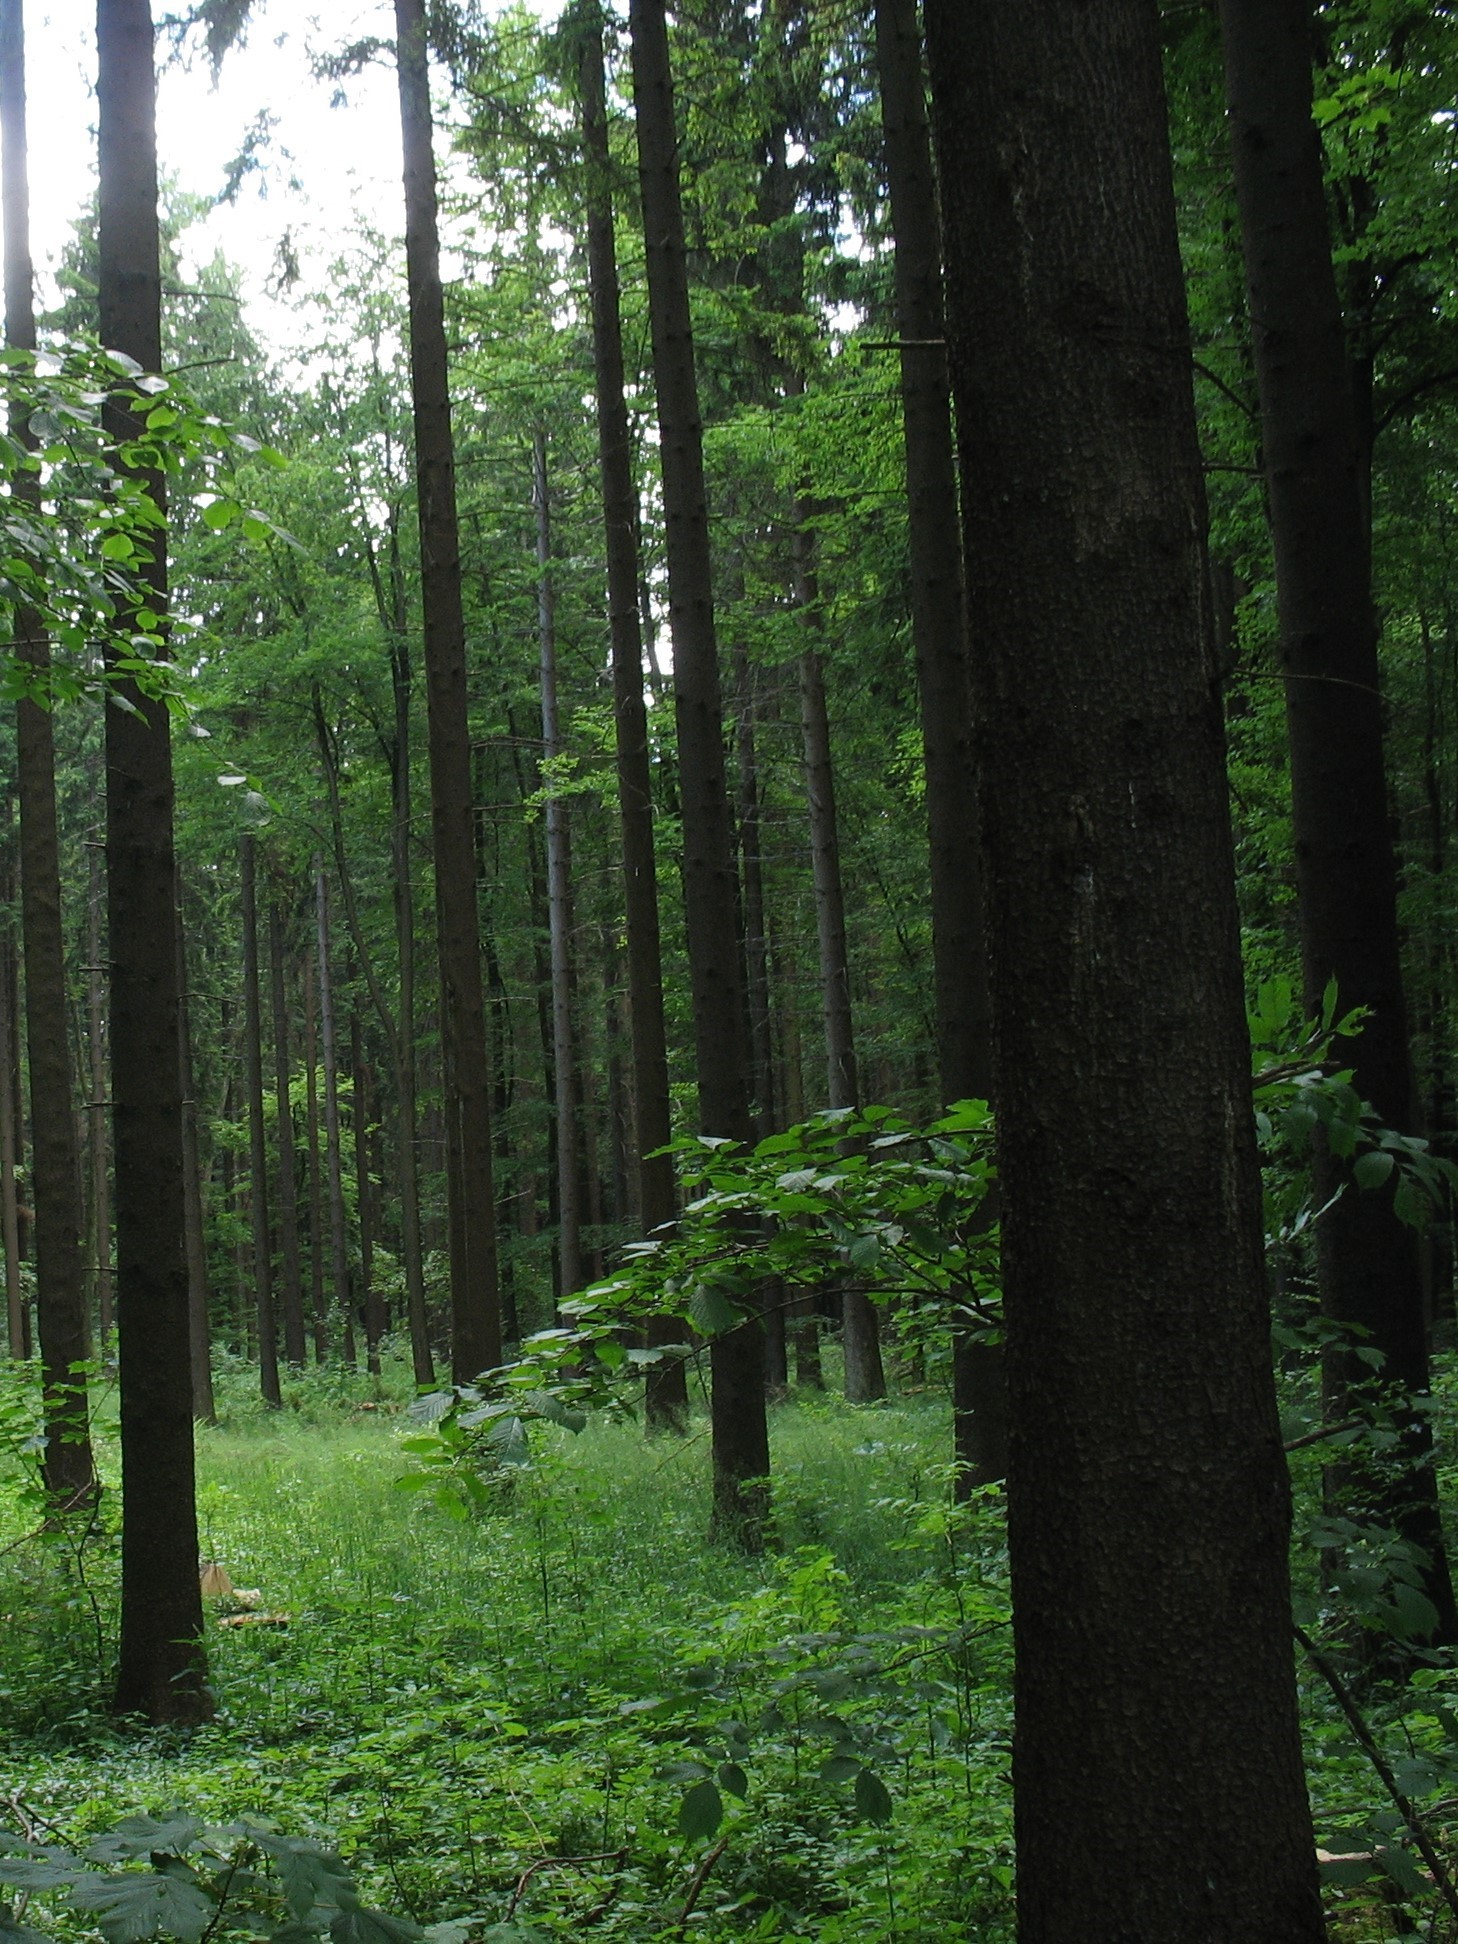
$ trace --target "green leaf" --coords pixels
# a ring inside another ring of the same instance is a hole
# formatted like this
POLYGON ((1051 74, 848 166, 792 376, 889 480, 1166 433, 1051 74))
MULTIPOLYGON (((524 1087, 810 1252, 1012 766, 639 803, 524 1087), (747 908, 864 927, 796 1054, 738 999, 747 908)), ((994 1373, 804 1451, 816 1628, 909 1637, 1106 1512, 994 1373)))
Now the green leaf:
POLYGON ((9 1910, 0 1905, 0 1944, 53 1944, 53 1940, 46 1938, 43 1934, 16 1920, 9 1910))
POLYGON ((879 1825, 890 1821, 893 1811, 893 1803, 889 1792, 878 1776, 871 1769, 863 1767, 855 1779, 854 1798, 856 1809, 866 1820, 879 1825))
POLYGON ((1366 1854, 1334 1855, 1320 1860, 1319 1873, 1322 1881, 1340 1887, 1353 1887, 1369 1880, 1374 1873, 1373 1863, 1366 1854))
POLYGON ((821 1780, 831 1784, 843 1784, 854 1780, 861 1774, 863 1766, 857 1756, 831 1755, 821 1762, 819 1772, 821 1780))
POLYGON ((171 1937, 183 1944, 196 1944, 215 1918, 216 1905, 195 1883, 160 1874, 129 1872, 112 1876, 83 1878, 71 1890, 71 1903, 92 1916, 109 1944, 138 1944, 138 1940, 158 1936, 171 1937))
POLYGON ((412 1944, 422 1936, 419 1926, 408 1920, 358 1906, 354 1906, 341 1911, 330 1923, 330 1934, 333 1944, 412 1944))
POLYGON ((1395 1164, 1392 1154, 1379 1149, 1366 1152, 1359 1156, 1352 1166, 1353 1178, 1360 1189, 1371 1189, 1377 1187, 1389 1177, 1395 1164))
POLYGON ((306 1917, 317 1904, 338 1906, 355 1901, 355 1881, 338 1856, 311 1843, 258 1831, 254 1838, 272 1860, 278 1872, 289 1908, 296 1917, 306 1917))
POLYGON ((1431 1882, 1407 1851, 1396 1846, 1383 1845, 1375 1851, 1376 1859, 1382 1869, 1407 1896, 1425 1896, 1432 1888, 1431 1882))
POLYGON ((706 1780, 698 1783, 687 1791, 680 1806, 677 1821, 678 1832, 688 1841, 712 1837, 717 1831, 723 1818, 723 1802, 719 1790, 712 1781, 706 1780))
POLYGON ((690 1316, 696 1328, 705 1336, 715 1336, 733 1329, 743 1320, 740 1312, 717 1288, 701 1283, 694 1287, 688 1304, 690 1316))
POLYGON ((202 1826, 194 1817, 178 1815, 159 1821, 144 1812, 124 1818, 114 1829, 93 1840, 87 1847, 86 1855, 97 1861, 116 1862, 144 1858, 163 1850, 181 1851, 190 1846, 200 1833, 202 1826))
POLYGON ((721 1764, 717 1770, 717 1777, 719 1785, 730 1794, 741 1800, 747 1798, 748 1788, 748 1778, 743 1768, 736 1762, 726 1762, 721 1764))

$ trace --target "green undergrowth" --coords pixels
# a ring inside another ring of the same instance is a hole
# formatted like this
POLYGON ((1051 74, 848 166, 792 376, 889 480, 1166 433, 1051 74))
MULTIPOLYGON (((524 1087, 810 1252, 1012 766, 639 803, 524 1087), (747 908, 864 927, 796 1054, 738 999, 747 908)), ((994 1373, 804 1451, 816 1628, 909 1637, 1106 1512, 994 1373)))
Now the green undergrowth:
POLYGON ((121 1734, 106 1716, 116 1568, 109 1548, 22 1544, 0 1558, 0 1791, 36 1838, 78 1845, 132 1811, 184 1810, 209 1822, 264 1816, 288 1833, 336 1842, 372 1904, 425 1924, 462 1917, 494 1944, 519 1936, 704 1937, 933 1938, 952 1925, 995 1940, 1010 1920, 1009 1676, 1005 1559, 996 1503, 948 1511, 945 1403, 929 1397, 858 1409, 817 1398, 774 1412, 775 1543, 760 1561, 708 1544, 708 1436, 647 1441, 636 1428, 595 1422, 579 1437, 534 1426, 532 1465, 503 1474, 486 1509, 457 1521, 426 1497, 401 1490, 400 1385, 369 1395, 297 1398, 299 1408, 266 1415, 224 1389, 224 1422, 199 1436, 200 1542, 254 1604, 235 1627, 214 1607, 207 1634, 218 1719, 192 1734, 121 1734))

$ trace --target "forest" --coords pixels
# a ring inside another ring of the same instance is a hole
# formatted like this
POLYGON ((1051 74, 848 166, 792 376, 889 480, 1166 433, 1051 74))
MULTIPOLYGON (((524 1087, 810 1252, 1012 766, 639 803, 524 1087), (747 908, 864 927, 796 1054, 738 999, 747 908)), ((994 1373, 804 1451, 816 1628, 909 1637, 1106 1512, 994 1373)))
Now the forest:
POLYGON ((158 169, 159 76, 220 76, 279 21, 267 0, 96 0, 94 201, 76 212, 56 277, 34 274, 28 135, 51 109, 32 77, 53 16, 0 0, 4 340, 0 451, 0 1944, 547 1944, 552 1938, 1218 1944, 1458 1940, 1458 1230, 1458 8, 1419 0, 628 0, 386 0, 309 17, 317 115, 347 118, 362 76, 390 75, 400 198, 341 226, 326 276, 280 231, 268 312, 311 319, 309 358, 273 346, 243 270, 191 241, 213 212, 290 171, 267 102, 210 202, 158 169))

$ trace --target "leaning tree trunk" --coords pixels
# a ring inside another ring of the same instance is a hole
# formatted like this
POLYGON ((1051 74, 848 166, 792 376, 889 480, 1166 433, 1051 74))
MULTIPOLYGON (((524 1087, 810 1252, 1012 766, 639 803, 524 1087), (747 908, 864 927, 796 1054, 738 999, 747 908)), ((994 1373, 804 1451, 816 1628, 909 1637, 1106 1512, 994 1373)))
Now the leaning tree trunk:
MULTIPOLYGON (((672 1133, 664 1015, 650 761, 644 696, 643 643, 639 613, 638 506, 624 388, 622 339, 604 83, 601 9, 596 5, 583 37, 580 72, 584 141, 588 159, 587 252, 591 295, 624 888, 639 1220, 648 1237, 667 1227, 677 1214, 672 1158, 666 1151, 672 1133)), ((683 1430, 687 1420, 686 1372, 681 1360, 649 1368, 645 1412, 649 1430, 683 1430)), ((650 1327, 649 1342, 663 1346, 679 1333, 666 1319, 650 1327)))
MULTIPOLYGON (((72 1505, 88 1502, 96 1488, 84 1363, 89 1355, 80 1168, 70 1059, 52 720, 49 709, 26 697, 18 703, 16 720, 23 948, 26 968, 26 1015, 31 1105, 38 1336, 42 1363, 45 1486, 55 1504, 72 1505)), ((10 347, 34 350, 35 334, 27 177, 25 56, 22 0, 0 4, 0 134, 3 138, 5 339, 10 347)), ((15 655, 43 685, 49 671, 49 644, 35 613, 21 606, 14 613, 15 655)), ((12 412, 11 435, 23 445, 35 444, 24 412, 12 412)), ((20 478, 11 490, 33 505, 39 500, 39 479, 20 478)))
POLYGON ((463 1383, 502 1361, 485 1019, 474 864, 469 726, 447 352, 437 233, 437 208, 423 0, 395 0, 398 74, 404 154, 410 350, 418 491, 437 923, 441 984, 441 1034, 446 1131, 452 1307, 452 1372, 463 1383))
MULTIPOLYGON (((876 0, 876 47, 895 251, 894 272, 906 468, 911 621, 920 705, 931 884, 931 919, 939 1072, 944 1102, 991 1097, 990 1009, 977 800, 971 776, 972 716, 946 349, 936 191, 926 113, 916 0, 876 0)), ((965 1327, 955 1328, 953 1347, 954 1435, 958 1495, 1006 1474, 1006 1386, 1001 1349, 965 1327)), ((980 1214, 987 1225, 996 1219, 995 1198, 989 1195, 980 1214)))
POLYGON ((307 1358, 298 1217, 297 1163, 291 1095, 292 1067, 289 1044, 281 915, 277 903, 269 904, 270 985, 273 1033, 279 1193, 279 1224, 284 1346, 286 1360, 296 1370, 302 1369, 307 1358))
POLYGON ((536 533, 537 603, 543 760, 548 767, 545 782, 545 842, 547 865, 551 1032, 557 1138, 559 1294, 572 1295, 583 1287, 581 1129, 573 1000, 571 842, 568 800, 561 792, 561 778, 549 767, 563 754, 558 705, 555 603, 551 572, 551 535, 545 433, 538 428, 533 439, 533 501, 536 533))
MULTIPOLYGON (((106 708, 107 835, 122 1483, 122 1588, 116 1707, 158 1721, 200 1721, 212 1712, 202 1645, 190 1384, 174 921, 173 790, 168 710, 114 671, 119 703, 106 708)), ((153 33, 149 0, 99 0, 97 18, 100 155, 98 299, 102 342, 152 373, 161 365, 153 33)), ((147 573, 149 604, 160 612, 167 598, 164 537, 159 529, 147 573)), ((120 401, 106 408, 110 429, 119 442, 139 432, 139 418, 120 401)), ((149 486, 161 502, 161 482, 149 486)))
POLYGON ((1205 519, 1160 60, 1158 9, 1150 1, 929 0, 927 11, 948 250, 950 349, 963 451, 967 565, 992 955, 1011 1444, 1008 1493, 1016 1674, 1013 1767, 1021 1943, 1316 1944, 1324 1932, 1295 1701, 1287 1562, 1289 1491, 1274 1392, 1221 710, 1204 564, 1205 519))
POLYGON ((273 1288, 268 1186, 268 1163, 263 1092, 262 1033, 256 888, 256 838, 246 833, 240 841, 240 862, 244 1000, 244 1060, 249 1119, 250 1201, 261 1394, 266 1405, 277 1409, 282 1403, 273 1288))
MULTIPOLYGON (((1320 141, 1312 118, 1311 7, 1302 0, 1222 0, 1227 85, 1273 540, 1290 751, 1293 833, 1307 1009, 1319 1010, 1326 984, 1334 978, 1341 1006, 1370 1009, 1351 1056, 1355 1087, 1387 1126, 1411 1132, 1416 1112, 1400 954, 1396 869, 1383 755, 1382 706, 1362 451, 1331 254, 1320 141)), ((1326 1357, 1329 1410, 1346 1419, 1371 1390, 1370 1351, 1382 1354, 1381 1380, 1398 1402, 1404 1463, 1369 1476, 1350 1464, 1330 1481, 1346 1513, 1380 1518, 1420 1550, 1424 1586, 1435 1610, 1434 1641, 1458 1640, 1458 1617, 1443 1539, 1432 1450, 1426 1320, 1417 1236, 1396 1215, 1391 1187, 1358 1193, 1347 1164, 1320 1143, 1315 1162, 1317 1277, 1323 1310, 1343 1333, 1326 1357)))
MULTIPOLYGON (((749 1096, 750 1057, 740 981, 734 877, 706 497, 664 0, 633 0, 630 13, 634 91, 663 488, 683 836, 683 880, 701 1132, 749 1144, 753 1136, 749 1096)), ((769 1457, 764 1391, 764 1330, 757 1315, 714 1339, 710 1349, 715 1519, 719 1528, 753 1549, 763 1545, 769 1457)))

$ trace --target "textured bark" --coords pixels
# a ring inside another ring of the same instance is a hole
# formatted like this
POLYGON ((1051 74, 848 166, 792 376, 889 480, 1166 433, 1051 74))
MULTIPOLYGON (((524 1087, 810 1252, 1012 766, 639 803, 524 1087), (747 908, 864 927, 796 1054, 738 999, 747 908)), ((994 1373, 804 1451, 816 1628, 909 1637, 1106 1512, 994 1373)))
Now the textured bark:
POLYGON ((423 0, 396 0, 397 58, 403 141, 412 388, 419 518, 441 1015, 451 1261, 452 1373, 466 1382, 502 1360, 485 1021, 474 864, 470 747, 449 386, 436 216, 437 208, 423 0))
MULTIPOLYGON (((991 1029, 979 822, 975 789, 967 787, 972 765, 972 715, 948 376, 936 193, 926 112, 916 0, 875 0, 876 49, 895 250, 894 272, 907 483, 911 621, 920 705, 930 862, 932 935, 939 1074, 943 1099, 991 1098, 991 1029)), ((958 1495, 1006 1475, 1006 1377, 1001 1350, 960 1329, 954 1337, 953 1406, 958 1495)), ((989 1225, 997 1216, 991 1197, 982 1210, 989 1225)))
MULTIPOLYGON (((638 1213, 644 1232, 650 1236, 676 1218, 676 1194, 672 1158, 664 1151, 671 1137, 670 1099, 664 1016, 652 790, 644 685, 638 538, 639 515, 624 385, 622 340, 604 80, 601 10, 583 36, 579 73, 585 150, 588 158, 587 235, 614 705, 616 762, 622 849, 638 1213)), ((650 1370, 644 1411, 649 1430, 682 1430, 688 1418, 686 1370, 680 1361, 650 1370)), ((666 1322, 650 1327, 649 1342, 675 1339, 677 1327, 666 1322)))
POLYGON ((301 1370, 307 1357, 298 1219, 297 1169, 291 1095, 292 1070, 289 1043, 281 917, 277 904, 271 904, 269 915, 270 987, 274 1046, 279 1196, 278 1217, 280 1248, 284 1349, 288 1364, 301 1370))
POLYGON ((104 842, 88 838, 87 931, 87 1045, 89 1074, 88 1139, 91 1189, 90 1200, 91 1249, 98 1334, 103 1353, 109 1348, 113 1329, 113 1296, 111 1182, 108 1131, 109 1118, 106 989, 102 936, 105 913, 104 842))
MULTIPOLYGON (((750 1060, 740 984, 734 877, 702 444, 689 307, 670 62, 663 0, 635 0, 630 10, 634 91, 662 473, 683 836, 682 866, 701 1132, 749 1144, 753 1136, 749 1097, 750 1060)), ((764 1394, 764 1331, 755 1317, 711 1343, 714 1502, 717 1527, 752 1548, 762 1546, 769 1460, 764 1394)))
POLYGON ((374 1186, 370 1164, 371 1144, 372 1076, 365 1057, 359 1012, 352 1010, 350 1021, 350 1046, 353 1087, 353 1127, 355 1151, 360 1270, 360 1287, 356 1297, 364 1325, 367 1369, 372 1376, 380 1375, 379 1344, 390 1324, 384 1302, 373 1276, 374 1210, 374 1186))
MULTIPOLYGON (((1326 983, 1335 978, 1341 1007, 1366 1006, 1371 1012, 1350 1056, 1356 1088, 1389 1127, 1414 1130, 1416 1108, 1399 946, 1397 876, 1383 758, 1381 697, 1364 458, 1331 253, 1319 137, 1312 119, 1311 10, 1305 0, 1222 0, 1226 74, 1272 530, 1291 764, 1292 818, 1307 1009, 1318 1010, 1326 983)), ((1348 1514, 1379 1517, 1425 1552, 1424 1586, 1437 1611, 1436 1641, 1458 1640, 1458 1615, 1442 1537, 1430 1428, 1427 1336, 1418 1238, 1395 1214, 1391 1189, 1356 1192, 1347 1166, 1321 1147, 1314 1165, 1318 1206, 1342 1191, 1317 1224, 1317 1278, 1324 1313, 1351 1335, 1327 1355, 1329 1407, 1344 1417, 1372 1381, 1363 1357, 1376 1349, 1403 1416, 1404 1468, 1365 1478, 1348 1466, 1332 1480, 1348 1514)))
POLYGON ((252 1269, 256 1308, 261 1392, 265 1403, 276 1409, 281 1403, 276 1317, 274 1304, 268 1186, 268 1164, 263 1092, 262 1032, 256 890, 256 839, 248 833, 240 841, 240 882, 243 954, 244 1010, 244 1062, 249 1121, 250 1199, 253 1256, 252 1269))
POLYGON ((20 1277, 21 1251, 17 1173, 20 1131, 17 1093, 12 1079, 19 1030, 15 943, 8 913, 13 909, 15 889, 15 860, 10 824, 10 799, 5 800, 5 828, 0 860, 0 908, 6 915, 0 923, 0 1238, 4 1251, 8 1349, 12 1358, 29 1358, 29 1317, 20 1277))
MULTIPOLYGON (((50 712, 29 699, 20 701, 16 716, 23 944, 27 990, 26 1018, 31 1110, 37 1309, 46 1445, 43 1466, 47 1490, 59 1504, 83 1503, 94 1495, 96 1481, 89 1436, 87 1384, 75 1368, 90 1356, 83 1253, 80 1161, 73 1098, 55 787, 54 742, 50 712)), ((5 339, 10 347, 34 349, 35 332, 28 201, 24 25, 21 0, 4 0, 0 8, 0 134, 3 138, 5 339)), ((33 613, 19 608, 14 615, 14 653, 43 679, 49 666, 49 644, 33 613)), ((23 413, 12 413, 11 435, 23 444, 34 442, 23 413)), ((21 479, 12 488, 18 498, 38 500, 40 482, 21 479)))
POLYGON ((212 1374, 211 1299, 207 1261, 205 1217, 197 1103, 195 1095, 182 886, 179 877, 174 912, 174 932, 177 970, 179 1038, 178 1048, 184 1203, 184 1247, 188 1292, 188 1328, 192 1414, 197 1421, 211 1424, 217 1420, 212 1374))
MULTIPOLYGON (((548 771, 545 817, 552 1042, 557 1140, 559 1290, 565 1297, 583 1286, 581 1132, 578 1061, 573 1011, 573 922, 570 815, 567 799, 558 792, 557 779, 548 771)), ((533 494, 537 572, 537 611, 543 759, 549 765, 563 753, 557 694, 557 662, 546 434, 539 428, 533 438, 533 494)))
POLYGON ((332 1296, 341 1334, 343 1362, 353 1367, 355 1352, 343 1181, 342 1136, 339 1103, 339 1068, 333 985, 331 930, 327 881, 321 861, 316 857, 314 871, 320 1010, 320 1033, 324 1083, 324 1108, 332 1296))
POLYGON ((1009 1513, 1016 1673, 1014 1750, 1019 1936, 1026 1944, 1266 1944, 1324 1937, 1295 1703, 1287 1564, 1289 1495, 1273 1386, 1219 687, 1209 623, 1203 501, 1154 0, 929 1, 928 21, 948 256, 949 321, 966 494, 966 549, 988 881, 1011 1430, 1009 1513))
MULTIPOLYGON (((202 1646, 190 1385, 174 909, 173 795, 168 711, 119 683, 133 708, 106 708, 107 836, 122 1493, 122 1588, 116 1707, 158 1721, 197 1721, 212 1712, 202 1646)), ((98 293, 102 342, 152 372, 161 364, 152 19, 148 0, 99 0, 97 15, 100 160, 98 293)), ((159 534, 148 576, 154 607, 166 605, 165 551, 159 534)), ((113 406, 109 419, 118 438, 136 429, 132 414, 113 406)))
POLYGON ((752 1063, 751 1100, 756 1136, 761 1139, 776 1131, 764 871, 764 848, 756 729, 757 685, 744 643, 735 642, 732 659, 736 699, 735 722, 735 775, 736 815, 743 908, 743 943, 749 1040, 752 1063))

